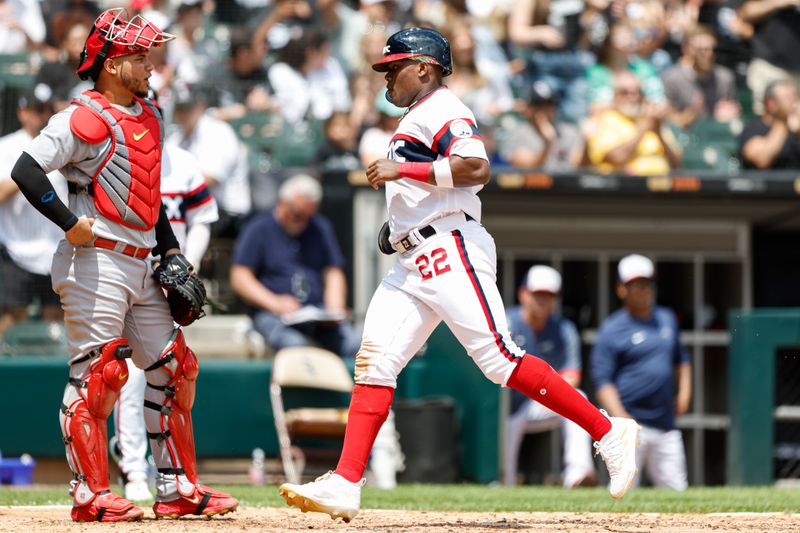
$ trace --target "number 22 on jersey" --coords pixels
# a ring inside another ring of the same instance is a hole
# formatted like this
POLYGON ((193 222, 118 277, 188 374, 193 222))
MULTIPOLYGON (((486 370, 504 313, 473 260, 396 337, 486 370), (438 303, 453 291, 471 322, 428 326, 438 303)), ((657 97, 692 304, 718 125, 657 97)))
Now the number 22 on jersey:
POLYGON ((450 271, 451 267, 447 262, 447 251, 443 248, 437 248, 431 251, 429 255, 422 254, 415 260, 415 264, 417 265, 423 281, 431 279, 435 276, 438 276, 450 271))

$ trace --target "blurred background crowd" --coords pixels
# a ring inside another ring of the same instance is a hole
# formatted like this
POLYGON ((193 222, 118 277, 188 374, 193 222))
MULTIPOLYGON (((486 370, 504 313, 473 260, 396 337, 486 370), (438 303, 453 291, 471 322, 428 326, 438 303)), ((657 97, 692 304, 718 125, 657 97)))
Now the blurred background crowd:
MULTIPOLYGON (((151 83, 170 123, 170 140, 213 159, 224 153, 226 177, 207 172, 221 209, 234 217, 273 204, 275 193, 245 194, 248 182, 276 167, 306 163, 321 168, 360 168, 385 151, 386 142, 401 111, 382 99, 383 77, 372 72, 369 65, 380 55, 387 36, 408 24, 439 28, 451 41, 455 72, 446 83, 473 109, 496 164, 565 172, 581 167, 640 175, 657 175, 681 168, 734 172, 741 168, 790 168, 800 163, 797 136, 800 125, 796 88, 800 75, 800 2, 793 0, 747 1, 725 0, 245 0, 132 0, 128 8, 178 36, 176 40, 150 54, 155 67, 151 83), (768 150, 748 140, 772 131, 777 149, 768 150)), ((4 0, 0 5, 0 54, 27 54, 35 70, 35 84, 47 85, 56 111, 66 105, 74 94, 86 88, 74 74, 85 37, 98 11, 118 3, 71 0, 4 0)))

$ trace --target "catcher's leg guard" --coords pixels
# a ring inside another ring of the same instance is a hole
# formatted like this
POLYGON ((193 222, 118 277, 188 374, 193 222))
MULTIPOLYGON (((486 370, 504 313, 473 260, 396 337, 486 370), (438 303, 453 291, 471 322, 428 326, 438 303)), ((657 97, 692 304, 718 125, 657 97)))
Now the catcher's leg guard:
POLYGON ((147 432, 154 445, 166 446, 172 468, 160 468, 159 473, 176 475, 177 489, 182 496, 192 496, 197 479, 196 461, 191 414, 195 396, 196 381, 199 370, 197 358, 186 344, 181 330, 176 327, 166 347, 156 362, 144 370, 148 374, 157 371, 164 371, 170 377, 164 386, 154 385, 148 379, 148 387, 163 392, 163 399, 160 404, 150 400, 145 400, 145 407, 159 412, 159 432, 147 432))
POLYGON ((132 352, 126 338, 118 338, 88 353, 85 357, 72 362, 76 364, 91 360, 85 375, 80 378, 70 378, 61 407, 60 421, 69 464, 76 478, 72 490, 76 508, 73 512, 73 519, 80 520, 117 521, 142 518, 142 511, 131 503, 109 493, 107 419, 128 376, 125 359, 130 357, 132 352))
MULTIPOLYGON (((159 467, 158 496, 153 508, 156 517, 178 517, 191 514, 208 516, 225 514, 236 509, 239 503, 227 494, 197 483, 197 474, 191 411, 194 402, 196 381, 199 369, 196 356, 186 345, 181 329, 176 328, 157 362, 145 369, 148 376, 148 388, 161 393, 159 402, 153 401, 154 394, 150 393, 145 401, 145 408, 158 413, 158 432, 147 431, 155 454, 159 452, 161 457, 167 456, 171 468, 159 467), (163 381, 156 379, 155 372, 166 372, 169 378, 163 386, 154 384, 163 381), (174 474, 176 495, 173 491, 171 478, 174 474)), ((152 416, 147 429, 153 430, 152 416)))

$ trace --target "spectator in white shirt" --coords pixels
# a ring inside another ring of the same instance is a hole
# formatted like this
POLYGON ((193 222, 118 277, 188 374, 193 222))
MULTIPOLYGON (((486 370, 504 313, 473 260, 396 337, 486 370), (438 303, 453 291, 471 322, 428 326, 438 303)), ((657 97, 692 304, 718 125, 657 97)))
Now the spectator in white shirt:
POLYGON ((291 40, 279 53, 279 61, 270 67, 268 76, 281 112, 286 120, 294 123, 306 119, 326 120, 334 111, 345 111, 351 108, 351 100, 347 79, 339 63, 331 54, 331 46, 326 35, 315 28, 307 28, 299 37, 291 40))
POLYGON ((406 110, 395 106, 385 98, 386 90, 385 88, 377 94, 375 101, 375 107, 379 117, 376 125, 367 129, 362 136, 359 145, 359 157, 364 168, 377 159, 383 158, 387 156, 392 137, 397 126, 398 120, 406 110))
POLYGON ((178 127, 167 136, 167 143, 174 144, 193 154, 198 160, 201 172, 212 194, 218 203, 220 214, 220 220, 213 229, 215 235, 234 238, 244 218, 251 210, 251 201, 247 155, 247 150, 229 124, 206 114, 207 104, 206 97, 201 89, 194 87, 176 89, 173 114, 175 123, 178 127))
POLYGON ((11 54, 20 53, 38 48, 44 41, 46 30, 39 2, 35 0, 0 0, 0 54, 11 54))
MULTIPOLYGON (((51 288, 50 269, 52 258, 58 242, 65 234, 56 226, 48 222, 24 197, 10 175, 13 167, 20 155, 53 114, 52 92, 48 86, 40 84, 20 98, 17 114, 22 129, 0 138, 0 336, 15 322, 27 319, 29 305, 37 300, 41 307, 41 318, 47 320, 61 320, 63 316, 58 298, 51 288)), ((55 171, 47 175, 62 201, 67 199, 66 182, 60 172, 55 171)))

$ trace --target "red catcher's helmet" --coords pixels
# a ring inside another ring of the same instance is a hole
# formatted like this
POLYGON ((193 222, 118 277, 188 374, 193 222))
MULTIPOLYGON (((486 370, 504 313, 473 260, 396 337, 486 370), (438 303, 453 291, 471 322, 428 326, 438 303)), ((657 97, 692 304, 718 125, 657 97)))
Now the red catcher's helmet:
POLYGON ((80 59, 80 65, 77 70, 79 77, 84 80, 97 75, 106 59, 142 52, 176 38, 172 34, 162 31, 156 26, 138 14, 127 21, 125 15, 127 14, 125 8, 113 8, 105 11, 96 19, 84 46, 80 59))

